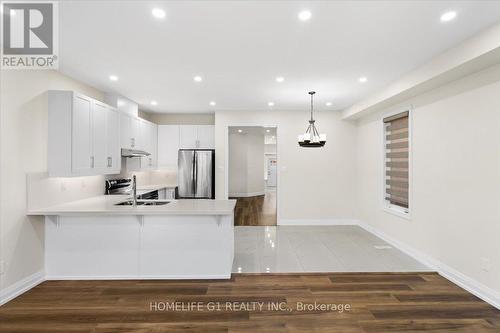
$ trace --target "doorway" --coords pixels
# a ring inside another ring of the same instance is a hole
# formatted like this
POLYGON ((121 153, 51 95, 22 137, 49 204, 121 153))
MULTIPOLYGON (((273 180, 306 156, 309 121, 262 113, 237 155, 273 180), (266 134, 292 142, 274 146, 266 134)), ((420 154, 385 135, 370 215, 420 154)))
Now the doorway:
POLYGON ((234 226, 277 226, 277 166, 278 162, 277 149, 277 134, 276 127, 252 126, 229 126, 228 131, 228 197, 237 200, 235 211, 234 226))

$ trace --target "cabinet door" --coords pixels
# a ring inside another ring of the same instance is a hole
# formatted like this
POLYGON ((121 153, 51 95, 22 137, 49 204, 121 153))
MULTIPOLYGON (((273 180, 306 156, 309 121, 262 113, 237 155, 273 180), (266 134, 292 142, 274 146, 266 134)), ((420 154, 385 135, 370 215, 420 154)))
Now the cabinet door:
POLYGON ((215 147, 215 126, 213 125, 199 125, 198 128, 197 132, 198 136, 198 148, 209 149, 214 149, 215 147))
POLYGON ((198 142, 197 133, 197 127, 199 126, 193 125, 181 125, 179 126, 180 130, 180 148, 183 149, 193 149, 198 147, 197 142, 198 142))
POLYGON ((94 105, 92 117, 93 128, 92 132, 93 142, 93 167, 97 173, 101 174, 106 172, 107 166, 107 120, 108 110, 107 106, 97 102, 95 102, 94 105))
POLYGON ((133 117, 131 119, 131 148, 138 149, 142 149, 142 143, 140 142, 141 136, 141 123, 140 119, 133 117))
POLYGON ((115 109, 108 108, 107 115, 107 164, 108 172, 120 172, 121 164, 120 138, 119 127, 120 123, 119 114, 115 109))
POLYGON ((128 114, 120 113, 120 144, 121 148, 128 148, 128 149, 132 148, 131 118, 128 114))
POLYGON ((92 170, 92 100, 83 96, 75 94, 73 102, 72 119, 72 172, 77 175, 80 174, 90 174, 92 170))
POLYGON ((150 149, 152 150, 148 151, 151 153, 151 166, 149 166, 153 169, 156 169, 158 165, 158 145, 157 147, 158 139, 158 126, 155 124, 151 123, 150 126, 150 149))
POLYGON ((177 168, 177 164, 179 145, 179 125, 158 125, 158 167, 163 168, 177 168))

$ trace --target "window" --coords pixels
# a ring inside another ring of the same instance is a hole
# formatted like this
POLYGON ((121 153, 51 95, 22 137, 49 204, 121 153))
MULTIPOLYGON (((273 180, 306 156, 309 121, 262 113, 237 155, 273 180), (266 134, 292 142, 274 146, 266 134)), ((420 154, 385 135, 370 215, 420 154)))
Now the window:
POLYGON ((409 138, 409 111, 405 111, 383 119, 384 127, 384 147, 385 155, 384 162, 385 166, 384 177, 385 188, 384 193, 384 199, 386 206, 400 213, 408 214, 410 205, 409 199, 409 159, 410 155, 409 138))

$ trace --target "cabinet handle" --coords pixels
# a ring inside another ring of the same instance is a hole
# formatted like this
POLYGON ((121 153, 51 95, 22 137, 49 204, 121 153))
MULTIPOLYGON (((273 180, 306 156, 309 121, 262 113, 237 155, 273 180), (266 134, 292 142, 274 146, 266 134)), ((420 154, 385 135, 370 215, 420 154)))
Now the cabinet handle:
POLYGON ((131 147, 134 148, 135 146, 135 138, 131 138, 131 147))
POLYGON ((108 157, 107 160, 108 164, 107 162, 107 167, 112 167, 112 157, 108 157))
POLYGON ((93 168, 94 168, 95 163, 94 162, 94 156, 91 156, 90 159, 90 167, 93 168))

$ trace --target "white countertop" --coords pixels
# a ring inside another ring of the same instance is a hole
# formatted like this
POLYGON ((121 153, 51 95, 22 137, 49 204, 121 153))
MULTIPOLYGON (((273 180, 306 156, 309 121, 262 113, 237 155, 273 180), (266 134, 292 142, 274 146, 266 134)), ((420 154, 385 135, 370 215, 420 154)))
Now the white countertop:
POLYGON ((104 195, 76 201, 30 211, 26 215, 53 215, 64 216, 119 215, 222 215, 232 215, 237 200, 219 200, 197 199, 191 199, 171 200, 167 205, 151 206, 116 206, 115 204, 131 198, 127 195, 104 195))

